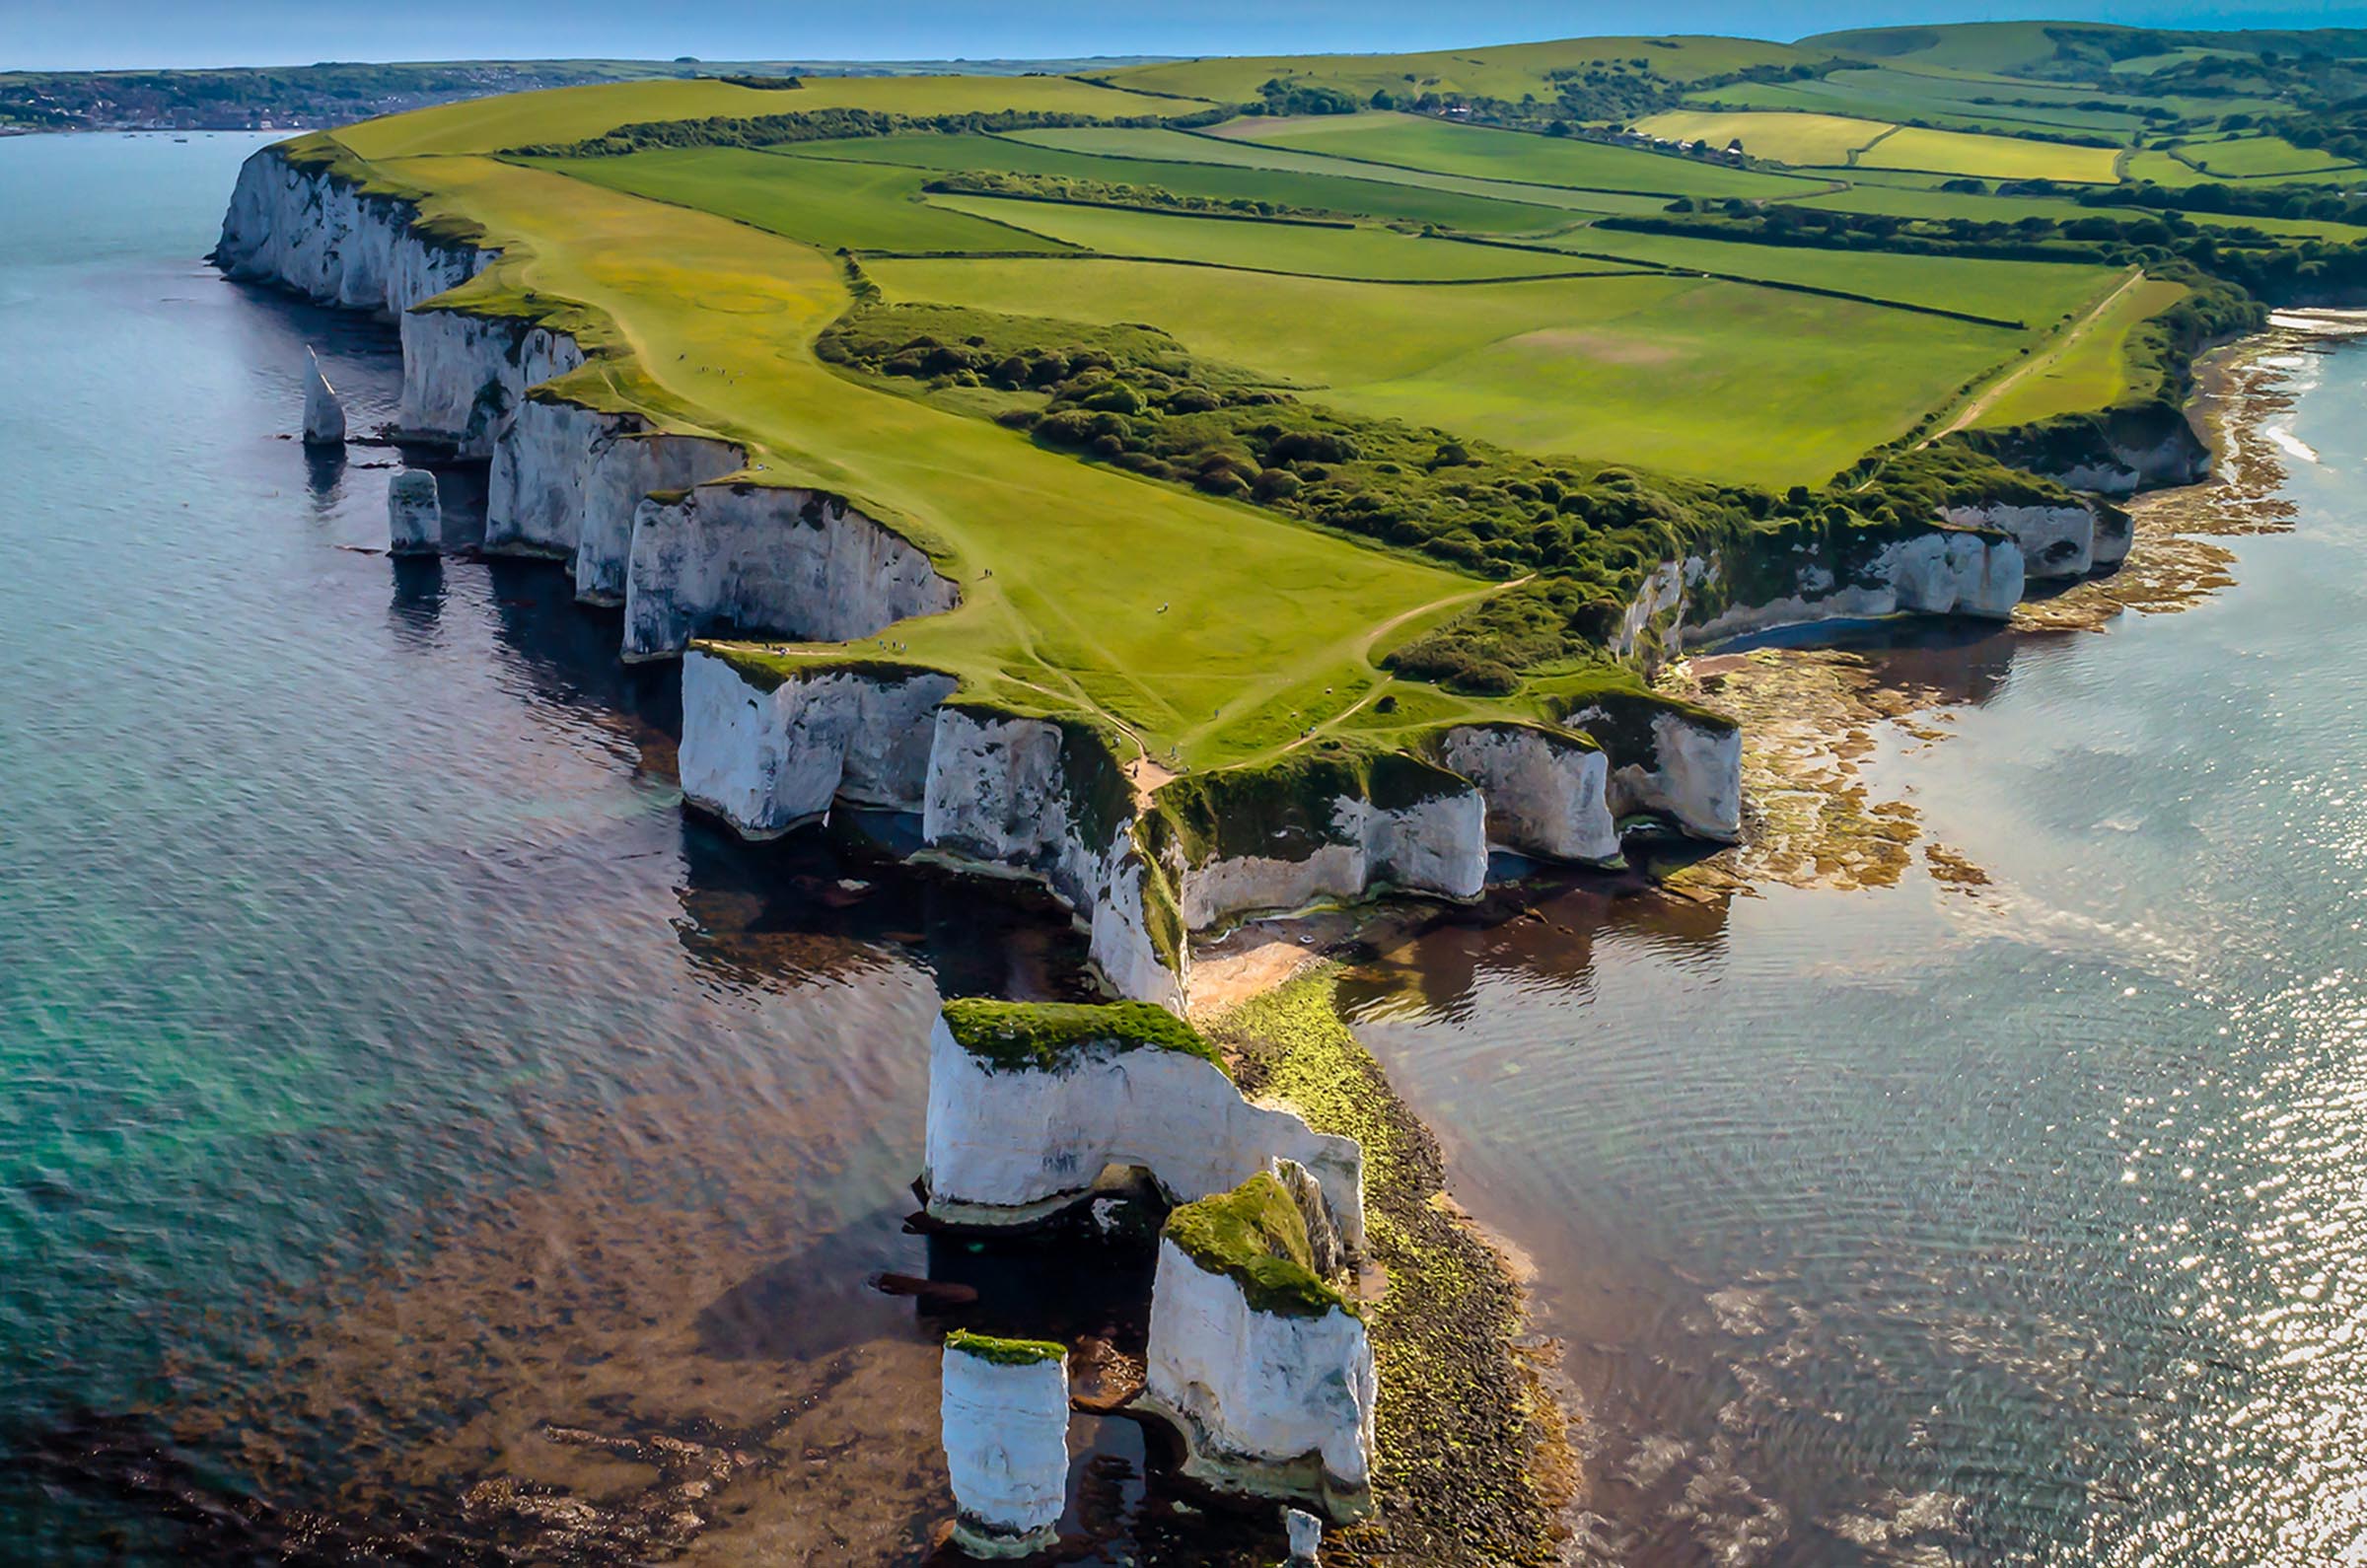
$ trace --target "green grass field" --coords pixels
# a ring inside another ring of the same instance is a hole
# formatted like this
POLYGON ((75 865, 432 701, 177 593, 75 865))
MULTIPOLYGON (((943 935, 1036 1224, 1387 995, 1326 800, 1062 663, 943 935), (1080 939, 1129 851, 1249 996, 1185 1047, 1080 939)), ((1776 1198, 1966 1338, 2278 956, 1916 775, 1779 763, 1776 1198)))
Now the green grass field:
POLYGON ((745 88, 718 81, 647 81, 477 99, 364 122, 339 131, 338 139, 365 159, 382 160, 429 154, 491 153, 523 145, 572 142, 599 136, 627 123, 718 116, 756 116, 847 107, 917 115, 975 112, 1007 107, 1112 116, 1174 113, 1186 107, 1059 77, 816 77, 794 92, 745 88))
POLYGON ((964 586, 960 610, 898 628, 909 658, 960 672, 969 690, 1026 709, 1101 712, 1200 766, 1252 756, 1297 734, 1290 714, 1337 715, 1380 679, 1369 659, 1487 590, 1487 585, 1312 532, 1255 510, 1075 462, 991 425, 846 381, 813 359, 813 339, 849 302, 835 264, 818 250, 720 217, 665 206, 553 174, 470 157, 397 162, 387 173, 435 191, 434 206, 477 220, 508 244, 502 264, 458 294, 495 297, 524 288, 580 303, 596 315, 584 335, 629 351, 639 371, 616 393, 673 425, 747 440, 770 481, 825 485, 925 541, 964 586), (717 363, 742 367, 730 383, 697 370, 717 363))
POLYGON ((2287 177, 2355 168, 2355 163, 2316 149, 2298 147, 2277 136, 2249 136, 2233 139, 2191 143, 2176 150, 2176 156, 2217 178, 2244 179, 2287 177))
POLYGON ((945 212, 1030 229, 1062 245, 1112 256, 1152 257, 1256 270, 1337 278, 1405 281, 1530 277, 1546 273, 1604 270, 1603 264, 1549 252, 1450 243, 1371 228, 1342 229, 1187 216, 968 196, 940 195, 930 201, 945 212))
POLYGON ((1440 288, 1281 278, 1112 260, 876 261, 867 268, 893 299, 966 302, 996 311, 1108 322, 1154 321, 1197 352, 1273 375, 1326 404, 1454 430, 1479 430, 1515 449, 1629 462, 1700 476, 1779 485, 1822 480, 1870 447, 1896 436, 1966 381, 2013 357, 2026 334, 1815 296, 1683 277, 1605 277, 1440 288), (1878 362, 1857 351, 1874 339, 1887 345, 1878 362))
POLYGON ((2056 321, 2084 311, 2119 281, 2116 273, 2100 267, 1772 246, 1590 229, 1554 243, 1568 248, 1655 264, 1840 291, 2029 324, 2035 330, 2050 330, 2056 321))
POLYGON ((1278 77, 1340 89, 1368 101, 1375 91, 1459 93, 1518 100, 1525 94, 1551 95, 1550 71, 1586 68, 1614 60, 1647 61, 1659 76, 1681 82, 1760 65, 1787 66, 1812 57, 1787 45, 1751 39, 1690 36, 1575 38, 1571 39, 1399 55, 1331 55, 1214 58, 1139 66, 1115 73, 1111 79, 1128 88, 1236 102, 1255 99, 1262 82, 1278 77))
POLYGON ((1265 145, 1435 172, 1576 189, 1600 189, 1679 195, 1781 199, 1817 188, 1812 182, 1726 167, 1689 158, 1581 141, 1462 125, 1410 115, 1376 113, 1292 120, 1238 120, 1221 128, 1225 134, 1265 145))
POLYGON ((1062 249, 1060 242, 924 200, 919 189, 928 174, 897 166, 786 160, 740 148, 660 149, 617 158, 552 161, 543 166, 609 188, 719 214, 814 246, 909 250, 1035 250, 1062 249))
POLYGON ((1668 111, 1636 122, 1639 130, 1673 140, 1699 139, 1721 148, 1738 139, 1749 156, 1798 166, 1846 165, 1848 157, 1894 127, 1881 121, 1815 113, 1687 111, 1668 111))
POLYGON ((1669 198, 1640 192, 1567 189, 1328 157, 1289 148, 1161 128, 1082 127, 1014 132, 1008 139, 1029 145, 1109 156, 1212 164, 1242 168, 1288 171, 1405 184, 1422 188, 1479 195, 1511 202, 1544 204, 1578 213, 1646 213, 1664 210, 1669 198))
MULTIPOLYGON (((952 171, 993 171, 1069 177, 1163 188, 1182 194, 1222 199, 1241 198, 1416 224, 1431 224, 1482 233, 1518 234, 1565 226, 1572 220, 1563 208, 1531 200, 1513 200, 1370 178, 1369 174, 1290 171, 1210 162, 1095 155, 995 136, 918 135, 807 144, 768 151, 784 156, 908 166, 935 174, 952 171)), ((1109 134, 1166 137, 1223 146, 1176 132, 1148 130, 1109 134)))

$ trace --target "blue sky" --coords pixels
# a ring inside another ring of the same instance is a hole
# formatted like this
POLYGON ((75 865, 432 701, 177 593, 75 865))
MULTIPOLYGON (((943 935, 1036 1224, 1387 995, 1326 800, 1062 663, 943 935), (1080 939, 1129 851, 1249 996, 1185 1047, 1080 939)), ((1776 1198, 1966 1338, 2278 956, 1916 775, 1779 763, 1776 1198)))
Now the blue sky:
POLYGON ((1118 4, 1104 0, 876 0, 870 3, 742 0, 414 0, 359 5, 297 0, 0 0, 0 69, 302 63, 323 59, 443 59, 483 57, 888 58, 1397 50, 1643 31, 1717 33, 1787 38, 1835 28, 1903 22, 1995 20, 2059 16, 2175 27, 2357 26, 2367 17, 2367 3, 2314 6, 2283 0, 2109 0, 2092 8, 1921 0, 1844 6, 1797 0, 1679 0, 1654 6, 1385 0, 1118 4))

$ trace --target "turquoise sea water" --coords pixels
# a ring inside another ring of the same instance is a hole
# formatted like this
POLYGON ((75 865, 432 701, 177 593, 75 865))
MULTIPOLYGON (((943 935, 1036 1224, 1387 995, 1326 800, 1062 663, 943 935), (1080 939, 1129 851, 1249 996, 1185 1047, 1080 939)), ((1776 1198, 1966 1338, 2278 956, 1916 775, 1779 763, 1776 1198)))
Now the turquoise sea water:
MULTIPOLYGON (((754 851, 682 817, 672 781, 668 679, 618 669, 614 617, 581 612, 548 567, 384 559, 384 448, 316 464, 290 440, 310 341, 367 429, 392 414, 397 368, 388 330, 225 283, 201 262, 249 137, 0 139, 0 1560, 439 1560, 525 1538, 549 1560, 919 1561, 944 1515, 930 1329, 863 1281, 877 1269, 973 1279, 986 1297, 1088 1321, 1098 1310, 1027 1263, 1002 1276, 901 1232, 917 1159, 926 1022, 940 992, 1058 993, 1075 984, 1076 938, 1039 902, 900 870, 807 834, 754 851), (772 1453, 679 1539, 665 1532, 697 1463, 656 1441, 772 1453), (598 1530, 542 1536, 518 1498, 542 1486, 603 1500, 598 1530)), ((2244 542, 2240 586, 2192 611, 2070 638, 1961 641, 1884 656, 1960 693, 1947 741, 1877 766, 1993 884, 1971 897, 1916 875, 1888 892, 1792 892, 1673 910, 1578 889, 1547 902, 1547 923, 1442 924, 1353 981, 1362 1031, 1450 1146, 1459 1195, 1523 1245, 1588 1408, 1589 1558, 1631 1563, 2320 1563, 2367 1552, 2367 350, 2302 365, 2293 534, 2244 542)), ((1192 1527, 1140 1509, 1141 1444, 1118 1422, 1080 1425, 1076 1519, 1110 1560, 1199 1561, 1192 1527)))

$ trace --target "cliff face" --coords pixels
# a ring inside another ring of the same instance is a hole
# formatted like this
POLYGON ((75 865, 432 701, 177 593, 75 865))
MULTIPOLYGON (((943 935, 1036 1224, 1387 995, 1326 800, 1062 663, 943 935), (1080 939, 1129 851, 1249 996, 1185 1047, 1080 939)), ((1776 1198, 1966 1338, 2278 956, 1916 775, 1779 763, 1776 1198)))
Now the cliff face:
POLYGON ((901 618, 949 611, 959 600, 958 589, 912 544, 831 496, 808 490, 739 482, 702 485, 678 498, 643 499, 634 515, 626 579, 624 656, 632 660, 679 655, 694 637, 750 632, 826 643, 872 636, 901 618))
POLYGON ((2072 489, 2119 497, 2143 490, 2198 483, 2210 476, 2211 453, 2181 408, 2164 402, 2059 417, 2037 425, 1961 432, 1952 438, 2013 466, 2044 475, 2072 489))
POLYGON ((1620 846, 1608 797, 1609 761, 1601 748, 1576 737, 1527 725, 1465 725, 1446 732, 1439 752, 1446 765, 1473 782, 1485 802, 1485 838, 1493 846, 1547 860, 1607 864, 1620 859, 1620 846))
POLYGON ((2057 506, 1992 504, 1984 507, 1954 507, 1946 515, 1958 527, 1994 529, 2011 536, 2023 553, 2025 574, 2028 579, 2082 578, 2101 564, 2124 556, 2128 537, 2123 528, 2118 536, 2118 555, 2111 554, 2111 527, 2105 526, 2105 553, 2100 556, 2100 515, 2116 515, 2109 508, 2087 505, 2057 506))
POLYGON ((753 838, 770 837, 825 814, 834 801, 918 812, 924 803, 935 710, 955 689, 954 677, 929 671, 906 675, 828 671, 762 689, 719 658, 693 650, 684 659, 682 693, 684 716, 679 767, 684 796, 753 838))
POLYGON ((251 156, 241 169, 213 258, 232 277, 280 284, 324 305, 369 311, 392 318, 471 278, 493 259, 493 253, 474 247, 429 241, 410 227, 417 213, 407 203, 364 195, 355 187, 290 164, 276 148, 266 148, 251 156))
POLYGON ((956 863, 1039 877, 1071 905, 1089 931, 1089 958, 1116 994, 1182 1008, 1186 978, 1181 933, 1155 931, 1156 871, 1140 846, 1140 815, 1118 764, 1100 738, 1085 730, 982 707, 948 704, 937 708, 924 791, 922 836, 934 852, 956 863))
POLYGON ((1222 1489, 1317 1502, 1336 1520, 1368 1512, 1377 1386, 1370 1345, 1363 1321, 1336 1308, 1312 1317, 1259 1309, 1231 1274, 1202 1268, 1171 1238, 1162 1238, 1156 1269, 1141 1407, 1167 1418, 1185 1438, 1185 1473, 1222 1489))
POLYGON ((1297 856, 1222 852, 1181 866, 1180 902, 1185 925, 1197 931, 1246 914, 1293 911, 1326 901, 1351 901, 1386 888, 1459 900, 1474 898, 1484 887, 1486 870, 1485 806, 1476 787, 1464 783, 1441 794, 1392 809, 1349 794, 1327 801, 1319 840, 1297 856))
POLYGON ((922 842, 940 859, 1043 881, 1076 911, 1103 978, 1118 995, 1180 1005, 1187 988, 1186 935, 1248 914, 1358 899, 1386 890, 1467 900, 1483 890, 1490 843, 1536 857, 1600 864, 1617 859, 1616 815, 1651 810, 1703 836, 1730 840, 1740 828, 1740 736, 1732 725, 1636 700, 1615 716, 1600 705, 1570 716, 1577 733, 1527 723, 1454 725, 1433 740, 1438 762, 1398 756, 1367 774, 1311 768, 1288 788, 1221 773, 1184 783, 1190 805, 1139 802, 1105 738, 1086 728, 956 700, 953 677, 919 669, 825 665, 781 675, 694 648, 684 658, 681 770, 685 798, 758 838, 825 815, 833 802, 920 811, 922 842))
POLYGON ((1716 555, 1664 562, 1649 575, 1624 612, 1614 642, 1614 652, 1632 653, 1653 637, 1672 652, 1758 630, 1838 618, 1876 618, 1902 613, 1956 614, 2003 620, 2021 600, 2026 572, 2023 548, 2002 531, 1982 525, 1931 527, 1836 561, 1817 552, 1796 551, 1745 573, 1716 555))

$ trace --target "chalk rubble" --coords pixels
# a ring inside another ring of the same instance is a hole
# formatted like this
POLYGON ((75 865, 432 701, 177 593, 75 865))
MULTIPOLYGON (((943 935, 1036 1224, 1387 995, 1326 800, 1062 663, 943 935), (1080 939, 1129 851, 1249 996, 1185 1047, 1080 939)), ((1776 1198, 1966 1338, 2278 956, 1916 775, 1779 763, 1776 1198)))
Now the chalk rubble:
POLYGON ((1284 1522, 1289 1553, 1288 1568, 1318 1568, 1323 1531, 1323 1520, 1303 1510, 1293 1508, 1284 1510, 1284 1522))

